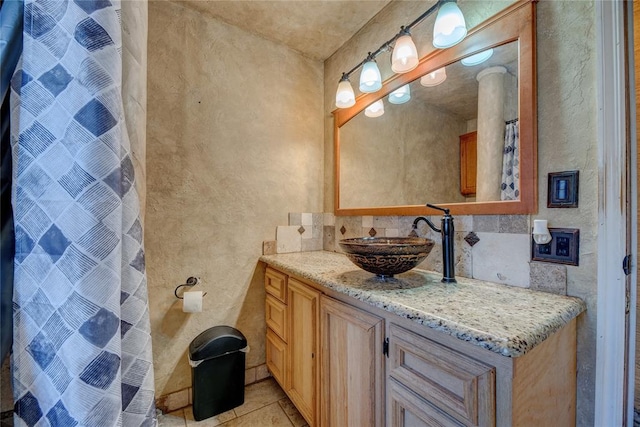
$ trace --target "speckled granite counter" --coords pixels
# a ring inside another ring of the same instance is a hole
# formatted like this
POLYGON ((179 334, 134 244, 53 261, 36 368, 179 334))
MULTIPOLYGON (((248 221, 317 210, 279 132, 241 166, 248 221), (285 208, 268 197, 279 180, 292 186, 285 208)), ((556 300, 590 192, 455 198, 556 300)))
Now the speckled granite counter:
POLYGON ((514 357, 521 356, 554 333, 586 309, 586 305, 580 299, 459 277, 456 284, 446 284, 440 282, 442 276, 438 273, 415 269, 392 278, 384 280, 355 266, 344 255, 332 252, 316 251, 262 256, 260 260, 283 272, 303 278, 416 322, 505 356, 514 357))

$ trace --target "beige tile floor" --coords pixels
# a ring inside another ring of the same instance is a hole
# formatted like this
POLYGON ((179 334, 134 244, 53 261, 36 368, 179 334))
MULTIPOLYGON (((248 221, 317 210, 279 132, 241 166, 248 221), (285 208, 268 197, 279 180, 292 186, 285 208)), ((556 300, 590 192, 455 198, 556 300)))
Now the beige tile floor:
POLYGON ((217 426, 232 427, 307 427, 306 422, 272 377, 263 381, 249 385, 245 389, 245 403, 234 409, 205 420, 198 422, 193 419, 192 407, 188 407, 168 414, 160 415, 158 421, 158 427, 213 427, 217 426))

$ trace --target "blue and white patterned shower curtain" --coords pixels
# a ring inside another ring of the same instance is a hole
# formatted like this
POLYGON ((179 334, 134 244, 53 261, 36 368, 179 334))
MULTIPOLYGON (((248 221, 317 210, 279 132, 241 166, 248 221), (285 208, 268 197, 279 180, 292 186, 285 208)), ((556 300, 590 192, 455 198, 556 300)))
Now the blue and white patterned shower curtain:
POLYGON ((154 387, 143 239, 139 204, 121 97, 122 75, 120 5, 119 0, 26 0, 24 8, 24 46, 22 62, 12 80, 12 139, 14 162, 13 200, 16 238, 14 316, 13 375, 16 425, 39 426, 155 426, 154 387))
POLYGON ((519 200, 519 133, 518 120, 514 122, 506 123, 503 157, 503 162, 501 188, 501 200, 519 200))

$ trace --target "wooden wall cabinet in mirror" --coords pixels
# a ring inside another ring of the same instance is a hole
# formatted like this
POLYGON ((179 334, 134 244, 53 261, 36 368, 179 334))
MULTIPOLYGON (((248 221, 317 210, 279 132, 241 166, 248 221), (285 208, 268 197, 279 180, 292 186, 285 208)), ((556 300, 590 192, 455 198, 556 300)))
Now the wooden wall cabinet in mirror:
POLYGON ((381 91, 360 95, 352 108, 334 110, 335 200, 335 215, 411 215, 438 214, 423 205, 428 202, 445 206, 454 214, 518 214, 535 213, 537 209, 537 162, 535 58, 535 0, 521 0, 472 29, 461 43, 448 49, 434 51, 421 59, 417 68, 405 74, 398 74, 385 81, 381 91), (520 170, 511 168, 508 157, 503 155, 505 138, 509 133, 509 124, 514 123, 518 137, 514 159, 520 170), (477 132, 477 161, 475 165, 461 146, 461 136, 477 132), (399 105, 388 102, 388 94, 406 85, 411 89, 411 100, 405 104, 399 105), (446 68, 447 80, 435 87, 427 86, 421 77, 446 68), (385 104, 385 115, 376 118, 364 116, 364 109, 381 98, 385 104), (490 49, 494 54, 486 62, 472 66, 463 65, 461 60, 490 49), (517 193, 500 192, 508 170, 509 174, 519 173, 517 193), (472 190, 474 180, 478 187, 472 190), (492 145, 485 142, 492 138, 492 145))
POLYGON ((461 194, 468 197, 475 196, 476 192, 477 159, 477 132, 473 131, 460 136, 460 190, 461 194))

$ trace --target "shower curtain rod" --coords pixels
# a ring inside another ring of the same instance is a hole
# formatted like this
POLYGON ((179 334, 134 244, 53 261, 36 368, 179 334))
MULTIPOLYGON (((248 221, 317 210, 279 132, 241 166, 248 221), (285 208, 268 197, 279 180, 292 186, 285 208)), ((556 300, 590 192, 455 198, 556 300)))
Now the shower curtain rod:
POLYGON ((511 120, 505 121, 505 124, 509 124, 517 122, 520 119, 516 118, 511 120))

